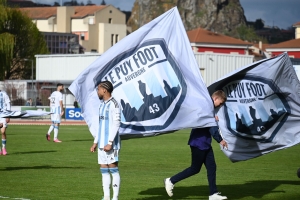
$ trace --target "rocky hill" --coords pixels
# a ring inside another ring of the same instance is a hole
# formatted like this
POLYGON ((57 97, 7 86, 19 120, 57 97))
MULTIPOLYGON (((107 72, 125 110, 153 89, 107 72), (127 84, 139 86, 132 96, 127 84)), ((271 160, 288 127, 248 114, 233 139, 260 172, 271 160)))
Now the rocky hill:
POLYGON ((190 30, 195 29, 200 27, 211 31, 220 33, 232 36, 237 36, 236 28, 241 25, 246 25, 246 19, 244 15, 244 11, 239 1, 240 0, 136 0, 133 8, 131 16, 127 23, 128 26, 131 26, 133 31, 175 6, 177 6, 181 16, 184 25, 186 30, 190 30))

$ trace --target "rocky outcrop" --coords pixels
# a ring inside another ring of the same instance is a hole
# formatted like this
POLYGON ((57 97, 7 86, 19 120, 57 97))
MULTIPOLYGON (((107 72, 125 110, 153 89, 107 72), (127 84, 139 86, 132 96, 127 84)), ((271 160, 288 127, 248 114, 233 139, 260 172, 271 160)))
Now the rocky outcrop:
POLYGON ((244 15, 244 11, 239 1, 240 0, 136 0, 134 5, 130 19, 128 21, 127 25, 132 27, 132 30, 135 30, 175 6, 177 6, 183 22, 184 26, 187 31, 201 27, 208 30, 232 36, 237 36, 236 28, 241 25, 246 24, 246 19, 244 15))

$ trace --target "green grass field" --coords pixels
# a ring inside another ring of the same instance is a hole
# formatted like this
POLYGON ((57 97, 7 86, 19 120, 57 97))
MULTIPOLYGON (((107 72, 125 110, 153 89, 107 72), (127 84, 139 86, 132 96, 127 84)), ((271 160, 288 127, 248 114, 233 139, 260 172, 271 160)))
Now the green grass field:
MULTIPOLYGON (((7 132, 8 137, 7 148, 9 155, 0 157, 0 199, 57 200, 61 199, 72 200, 87 200, 101 199, 102 195, 101 177, 97 160, 97 154, 89 152, 93 140, 86 126, 61 126, 59 136, 63 143, 55 143, 46 141, 45 136, 49 126, 17 125, 10 125, 7 132)), ((168 198, 163 185, 163 179, 172 175, 189 166, 190 162, 190 150, 187 142, 189 135, 189 130, 184 130, 179 132, 153 137, 123 140, 119 166, 121 177, 121 183, 120 200, 152 200, 175 199, 187 199, 191 200, 208 199, 208 185, 206 177, 206 170, 204 166, 200 173, 175 185, 173 198, 168 198)), ((293 200, 300 199, 300 180, 295 173, 300 166, 300 145, 259 157, 248 161, 233 163, 219 150, 219 146, 214 141, 213 143, 217 165, 217 184, 220 191, 230 199, 238 199, 249 200, 253 199, 284 200, 293 200)))

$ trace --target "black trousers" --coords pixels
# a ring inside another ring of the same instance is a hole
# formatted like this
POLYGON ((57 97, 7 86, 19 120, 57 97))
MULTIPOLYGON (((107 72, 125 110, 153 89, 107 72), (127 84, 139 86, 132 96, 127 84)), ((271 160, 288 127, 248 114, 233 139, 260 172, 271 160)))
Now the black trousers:
POLYGON ((191 147, 191 158, 192 156, 191 166, 187 168, 181 172, 175 175, 170 178, 171 182, 174 184, 180 181, 196 174, 200 172, 202 165, 203 164, 204 164, 207 170, 207 175, 209 186, 210 191, 210 195, 211 195, 218 192, 217 190, 216 181, 216 164, 214 156, 213 149, 211 148, 207 150, 201 150, 195 147, 191 147))

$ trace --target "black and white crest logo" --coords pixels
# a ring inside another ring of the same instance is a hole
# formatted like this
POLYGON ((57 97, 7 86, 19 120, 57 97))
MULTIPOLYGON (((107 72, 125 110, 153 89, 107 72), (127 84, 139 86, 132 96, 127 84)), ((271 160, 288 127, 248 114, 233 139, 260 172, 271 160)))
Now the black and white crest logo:
POLYGON ((227 127, 231 133, 239 137, 250 140, 254 140, 262 142, 271 142, 280 129, 290 113, 290 108, 284 96, 280 91, 280 89, 271 81, 260 77, 248 76, 238 77, 233 78, 237 81, 228 82, 218 89, 222 89, 227 95, 227 100, 224 106, 224 110, 227 127))
POLYGON ((176 116, 186 95, 187 86, 183 76, 177 63, 168 49, 163 39, 156 39, 145 42, 141 45, 131 49, 117 56, 106 65, 97 75, 94 79, 95 85, 102 81, 107 80, 111 82, 114 86, 113 96, 120 102, 122 108, 121 125, 122 128, 129 128, 138 131, 160 130, 169 126, 176 116))

